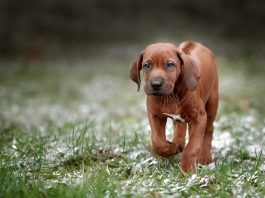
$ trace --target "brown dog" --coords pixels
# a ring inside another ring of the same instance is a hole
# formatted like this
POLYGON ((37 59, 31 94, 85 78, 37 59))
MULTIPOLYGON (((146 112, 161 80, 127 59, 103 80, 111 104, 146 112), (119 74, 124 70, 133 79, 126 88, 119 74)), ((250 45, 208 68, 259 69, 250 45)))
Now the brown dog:
POLYGON ((169 43, 158 43, 147 46, 140 56, 138 60, 134 62, 131 68, 130 78, 137 83, 139 92, 141 82, 140 75, 140 70, 143 69, 145 84, 144 89, 147 95, 147 106, 148 116, 152 131, 152 146, 155 153, 161 156, 168 156, 176 154, 179 151, 183 151, 181 157, 181 169, 187 172, 196 172, 196 163, 205 164, 212 163, 211 146, 213 130, 213 123, 216 116, 218 104, 218 81, 217 68, 213 53, 207 48, 199 43, 191 42, 184 42, 177 47, 169 43), (165 127, 168 116, 174 120, 174 131, 172 143, 166 140, 165 131, 165 127), (187 146, 185 140, 187 125, 189 130, 189 140, 187 146))

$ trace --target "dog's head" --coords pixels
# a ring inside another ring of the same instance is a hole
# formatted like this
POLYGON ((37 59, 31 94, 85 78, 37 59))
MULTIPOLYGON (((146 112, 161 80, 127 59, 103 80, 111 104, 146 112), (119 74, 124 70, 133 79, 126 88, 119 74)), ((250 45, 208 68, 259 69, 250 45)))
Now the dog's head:
POLYGON ((138 90, 139 92, 141 82, 140 71, 143 70, 145 82, 145 86, 144 89, 147 95, 156 95, 154 96, 168 95, 172 93, 179 77, 182 76, 188 89, 192 90, 196 89, 199 78, 199 72, 197 66, 194 61, 191 55, 188 51, 183 48, 179 48, 172 44, 168 43, 159 43, 155 44, 152 44, 146 47, 144 51, 140 55, 139 59, 132 64, 130 76, 133 81, 138 84, 138 90))

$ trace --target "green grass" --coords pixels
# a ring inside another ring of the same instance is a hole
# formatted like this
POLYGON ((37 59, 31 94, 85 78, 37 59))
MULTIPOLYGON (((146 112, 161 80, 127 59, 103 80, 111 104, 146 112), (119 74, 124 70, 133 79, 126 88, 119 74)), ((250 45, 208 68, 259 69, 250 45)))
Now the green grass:
MULTIPOLYGON (((59 62, 40 63, 36 65, 22 66, 17 63, 2 63, 0 70, 0 138, 0 197, 169 197, 265 197, 265 170, 263 145, 265 140, 263 97, 264 81, 262 76, 254 71, 249 72, 250 65, 254 60, 247 62, 243 69, 238 70, 240 63, 222 58, 218 60, 220 67, 221 95, 219 112, 217 120, 213 145, 214 163, 208 166, 199 166, 196 174, 192 175, 183 174, 179 168, 179 155, 168 158, 161 158, 154 155, 151 150, 150 137, 150 130, 145 110, 144 92, 136 93, 136 86, 127 78, 129 67, 124 67, 121 63, 113 64, 109 67, 103 69, 97 66, 100 62, 75 65, 71 63, 59 62)), ((172 135, 170 126, 168 130, 168 137, 172 135)))

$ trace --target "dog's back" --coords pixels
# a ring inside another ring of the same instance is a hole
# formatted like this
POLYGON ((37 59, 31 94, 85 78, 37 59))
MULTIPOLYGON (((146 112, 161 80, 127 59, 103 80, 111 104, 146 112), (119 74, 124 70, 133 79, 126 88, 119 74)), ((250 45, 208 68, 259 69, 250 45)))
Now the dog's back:
POLYGON ((204 94, 200 94, 204 101, 206 103, 212 92, 218 92, 218 77, 217 66, 214 55, 210 49, 199 43, 195 42, 182 42, 179 47, 184 50, 186 54, 191 56, 193 60, 196 64, 198 68, 200 75, 200 79, 198 82, 199 86, 198 87, 198 91, 204 94), (209 93, 204 93, 207 92, 209 93))

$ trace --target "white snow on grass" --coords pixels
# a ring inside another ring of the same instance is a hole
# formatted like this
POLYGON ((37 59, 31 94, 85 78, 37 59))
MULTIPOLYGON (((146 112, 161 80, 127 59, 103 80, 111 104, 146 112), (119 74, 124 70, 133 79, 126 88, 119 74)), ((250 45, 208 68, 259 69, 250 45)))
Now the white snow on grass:
MULTIPOLYGON (((202 188, 210 186, 214 181, 214 175, 206 175, 202 176, 194 174, 189 178, 185 184, 179 183, 176 179, 166 175, 161 175, 154 177, 158 170, 159 163, 165 159, 156 157, 149 151, 145 145, 150 146, 151 132, 146 113, 146 105, 143 91, 137 94, 135 85, 118 78, 107 75, 102 76, 95 76, 88 82, 76 87, 83 97, 76 102, 68 106, 60 103, 50 103, 45 100, 38 100, 30 99, 23 105, 19 104, 1 105, 2 109, 1 116, 6 126, 11 126, 13 123, 25 126, 27 128, 36 127, 44 138, 47 133, 49 121, 59 127, 67 123, 74 123, 81 120, 93 120, 95 125, 93 131, 95 134, 95 147, 92 153, 101 152, 104 154, 109 153, 115 157, 105 162, 114 163, 118 162, 118 166, 123 166, 117 157, 121 157, 131 162, 127 164, 131 169, 129 178, 121 182, 121 187, 124 192, 153 193, 168 195, 186 192, 194 185, 198 185, 202 188), (134 131, 139 134, 143 134, 140 141, 131 146, 126 141, 124 146, 119 145, 114 141, 107 144, 109 136, 113 138, 118 137, 121 132, 126 133, 128 140, 133 139, 134 131)), ((265 127, 259 132, 255 126, 256 118, 254 113, 247 116, 241 116, 237 120, 226 115, 220 116, 220 119, 215 122, 215 130, 213 135, 212 148, 214 155, 224 157, 232 150, 246 149, 251 157, 255 157, 262 151, 263 147, 258 141, 256 144, 254 134, 265 134, 265 127), (235 136, 235 131, 242 131, 242 140, 247 140, 251 144, 244 145, 240 138, 235 136), (240 140, 243 147, 238 147, 237 140, 240 140)), ((67 132, 58 139, 53 140, 45 147, 46 151, 43 157, 45 163, 56 167, 82 153, 80 144, 69 141, 70 132, 67 132)), ((45 181, 45 188, 52 188, 55 184, 77 185, 85 181, 85 176, 83 170, 66 171, 64 175, 60 171, 54 170, 45 181)), ((233 97, 242 92, 241 86, 245 80, 240 72, 237 77, 231 76, 224 76, 220 86, 224 93, 232 93, 233 97), (234 84, 236 79, 238 84, 234 84)), ((234 194, 244 195, 243 186, 243 181, 257 182, 257 174, 246 174, 235 176, 234 185, 238 187, 234 194)), ((14 138, 11 145, 12 151, 16 159, 17 156, 17 139, 14 138)), ((167 137, 170 138, 173 132, 173 126, 170 120, 167 125, 167 137)), ((3 97, 11 93, 5 88, 0 88, 0 96, 3 97)), ((211 170, 215 169, 215 164, 212 163, 207 166, 198 166, 199 169, 207 168, 211 170)), ((14 92, 10 94, 19 99, 19 93, 14 92)), ((265 165, 261 163, 260 170, 265 171, 265 165)), ((81 135, 79 130, 77 135, 81 135)), ((178 159, 175 163, 179 163, 178 159)))
POLYGON ((235 141, 236 140, 232 137, 230 132, 228 131, 218 132, 220 131, 215 131, 213 137, 212 143, 213 151, 221 153, 222 156, 224 156, 230 151, 231 147, 231 146, 235 141))

